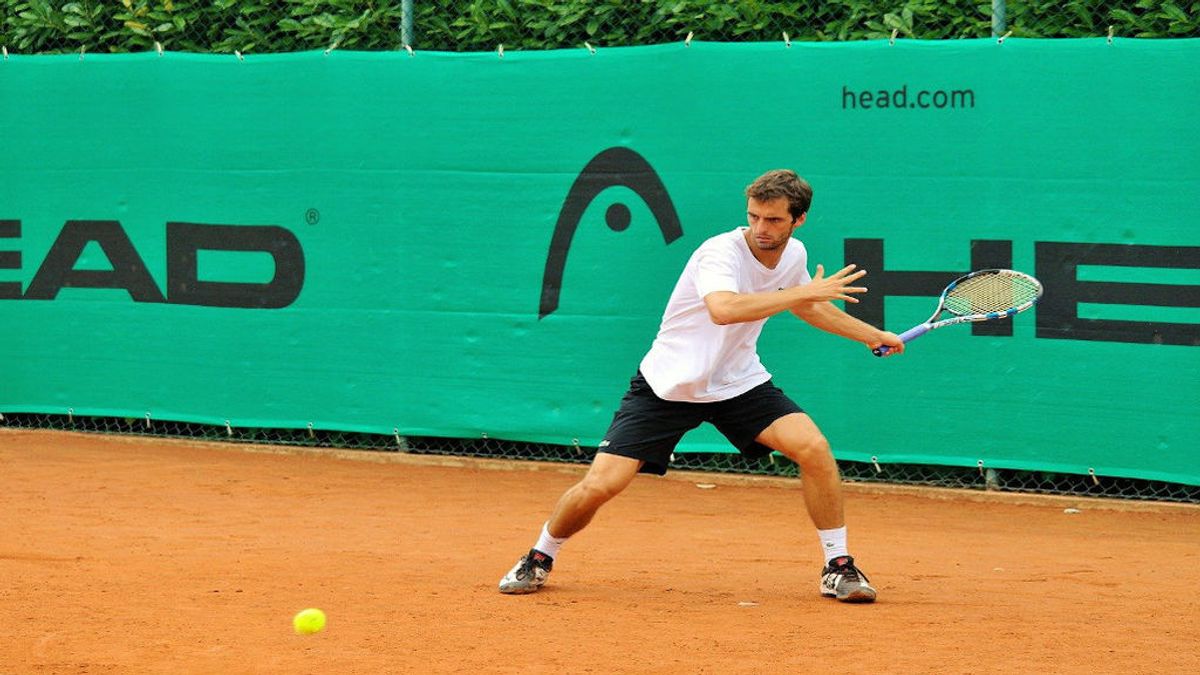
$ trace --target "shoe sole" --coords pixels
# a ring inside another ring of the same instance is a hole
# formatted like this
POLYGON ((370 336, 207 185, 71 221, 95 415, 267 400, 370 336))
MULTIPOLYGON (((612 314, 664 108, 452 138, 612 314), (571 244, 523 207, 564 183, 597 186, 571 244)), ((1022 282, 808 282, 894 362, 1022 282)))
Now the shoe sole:
POLYGON ((857 603, 862 604, 875 602, 876 594, 873 590, 862 589, 858 589, 842 597, 836 597, 837 600, 848 603, 857 603))
POLYGON ((531 594, 540 590, 540 587, 516 587, 504 588, 503 587, 499 588, 499 593, 506 594, 516 595, 531 594))
POLYGON ((844 597, 838 597, 835 593, 826 591, 823 588, 820 594, 824 597, 833 598, 842 602, 863 604, 875 602, 876 594, 874 590, 858 589, 848 594, 844 597))

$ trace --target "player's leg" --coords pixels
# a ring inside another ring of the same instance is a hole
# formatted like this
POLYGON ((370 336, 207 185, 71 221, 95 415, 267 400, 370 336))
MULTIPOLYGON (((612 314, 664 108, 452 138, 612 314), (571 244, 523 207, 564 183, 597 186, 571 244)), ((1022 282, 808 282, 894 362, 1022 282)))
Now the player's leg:
MULTIPOLYGON (((591 466, 583 478, 564 493, 558 502, 545 528, 546 532, 551 538, 564 540, 582 530, 592 519, 599 508, 626 488, 644 465, 644 461, 599 451, 595 457, 591 466)), ((545 552, 551 555, 557 554, 557 550, 545 552)))
POLYGON ((600 452, 595 457, 586 475, 561 496, 549 521, 544 524, 537 543, 509 572, 499 583, 500 592, 508 594, 523 594, 535 592, 543 586, 561 547, 569 537, 586 527, 600 508, 628 486, 644 464, 641 460, 600 452))
POLYGON ((809 416, 803 413, 790 413, 779 418, 759 434, 755 441, 789 458, 798 465, 802 477, 804 498, 809 516, 818 530, 830 530, 845 527, 845 522, 840 473, 827 440, 809 416))
POLYGON ((544 524, 536 544, 499 583, 501 593, 520 594, 535 592, 543 586, 560 548, 567 539, 588 525, 599 508, 626 488, 639 472, 665 473, 674 447, 685 432, 701 423, 701 415, 696 406, 663 400, 657 397, 639 373, 634 377, 593 462, 585 476, 561 496, 549 520, 544 524))
POLYGON ((756 442, 779 452, 796 463, 802 476, 804 500, 810 517, 818 531, 826 561, 821 577, 821 594, 847 602, 873 602, 877 593, 862 572, 855 566, 854 559, 848 554, 840 473, 827 440, 809 416, 801 412, 793 412, 778 418, 758 435, 756 442))

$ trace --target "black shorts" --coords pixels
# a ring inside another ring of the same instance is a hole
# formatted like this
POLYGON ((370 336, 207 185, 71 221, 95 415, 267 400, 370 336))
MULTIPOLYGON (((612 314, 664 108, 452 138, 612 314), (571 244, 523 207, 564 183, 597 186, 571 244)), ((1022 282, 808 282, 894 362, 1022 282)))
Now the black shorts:
POLYGON ((673 451, 684 434, 705 422, 711 423, 745 456, 755 458, 768 456, 773 450, 755 441, 758 435, 778 419, 788 414, 804 411, 769 380, 732 399, 706 403, 667 401, 657 396, 639 371, 633 378, 598 451, 645 461, 641 473, 665 474, 673 451))

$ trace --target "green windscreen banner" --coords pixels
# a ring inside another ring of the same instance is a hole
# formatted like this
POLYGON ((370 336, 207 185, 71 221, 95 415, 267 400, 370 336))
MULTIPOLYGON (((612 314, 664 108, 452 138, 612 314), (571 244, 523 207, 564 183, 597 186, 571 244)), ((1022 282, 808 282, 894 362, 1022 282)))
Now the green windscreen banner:
MULTIPOLYGON (((843 459, 1031 470, 1200 483, 1200 40, 1006 40, 923 42, 680 44, 634 48, 461 54, 322 52, 253 56, 167 54, 8 56, 0 71, 0 412, 114 416, 250 426, 597 445, 651 340, 677 276, 696 245, 745 223, 744 187, 766 170, 792 167, 816 189, 812 210, 797 235, 808 247, 810 267, 865 266, 870 292, 848 312, 898 333, 928 318, 945 283, 972 269, 1007 266, 1039 276, 1046 288, 1042 303, 1008 322, 933 330, 899 358, 877 359, 863 346, 817 330, 786 314, 769 321, 758 348, 776 383, 812 415, 843 459)), ((732 450, 714 430, 703 428, 684 437, 682 452, 732 450)))

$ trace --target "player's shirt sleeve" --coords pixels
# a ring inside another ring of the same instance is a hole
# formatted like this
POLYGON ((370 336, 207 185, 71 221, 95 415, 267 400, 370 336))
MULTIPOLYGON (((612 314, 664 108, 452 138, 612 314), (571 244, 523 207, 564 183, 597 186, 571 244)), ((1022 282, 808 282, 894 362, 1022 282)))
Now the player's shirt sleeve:
POLYGON ((796 263, 793 269, 794 279, 794 285, 804 285, 810 283, 812 279, 807 267, 807 251, 802 242, 797 240, 792 243, 797 246, 799 253, 796 263))
POLYGON ((695 276, 695 285, 698 296, 701 300, 711 293, 719 291, 739 292, 737 264, 735 255, 724 246, 704 245, 697 253, 697 264, 695 276))

